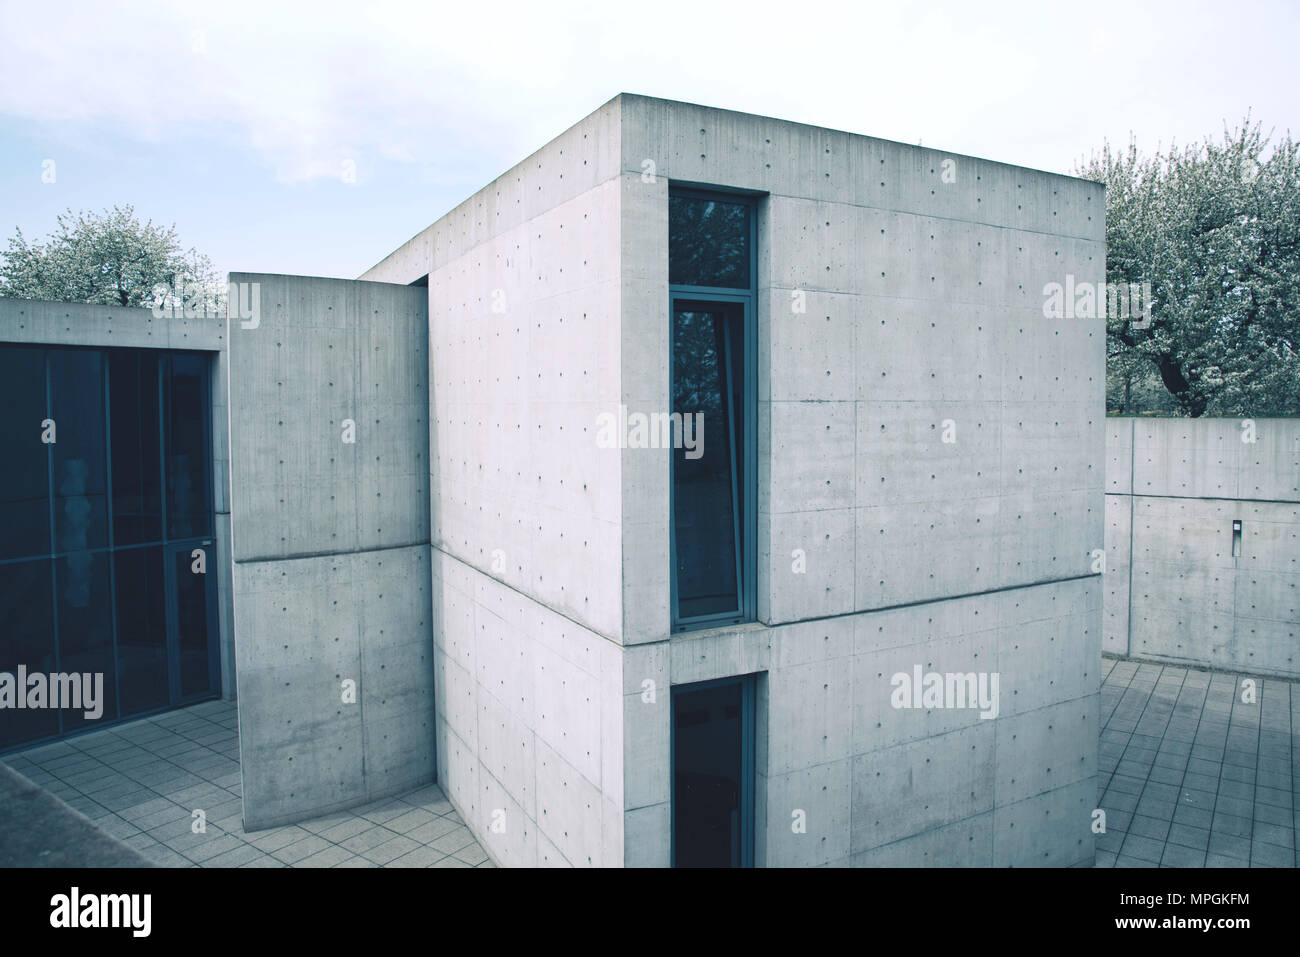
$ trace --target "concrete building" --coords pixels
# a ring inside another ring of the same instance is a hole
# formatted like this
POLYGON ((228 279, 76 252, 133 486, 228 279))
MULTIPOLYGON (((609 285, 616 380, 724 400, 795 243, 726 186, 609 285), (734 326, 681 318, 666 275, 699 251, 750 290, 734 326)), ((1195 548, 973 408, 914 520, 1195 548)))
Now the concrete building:
MULTIPOLYGON (((1043 318, 1046 289, 1104 282, 1104 194, 1095 183, 795 123, 621 94, 351 281, 237 273, 230 281, 260 292, 257 310, 233 309, 212 369, 228 368, 229 474, 230 539, 217 538, 238 687, 245 824, 251 828, 298 820, 437 779, 486 850, 502 865, 1079 865, 1093 862, 1102 609, 1104 323, 1043 318)), ((35 341, 83 334, 51 325, 35 341)))

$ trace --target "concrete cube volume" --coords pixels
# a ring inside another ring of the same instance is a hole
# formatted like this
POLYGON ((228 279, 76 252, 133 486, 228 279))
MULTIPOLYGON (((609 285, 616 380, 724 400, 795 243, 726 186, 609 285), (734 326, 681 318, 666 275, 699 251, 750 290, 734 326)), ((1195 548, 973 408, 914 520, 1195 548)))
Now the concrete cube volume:
POLYGON ((1104 325, 1096 319, 1044 319, 1045 285, 1104 281, 1104 196, 1098 184, 782 121, 623 94, 560 136, 380 262, 363 279, 403 285, 428 281, 430 559, 437 777, 485 847, 503 865, 669 865, 672 853, 671 688, 734 675, 757 675, 754 860, 763 865, 1068 865, 1092 862, 1102 593, 1093 553, 1103 547, 1104 325), (746 192, 756 200, 758 357, 757 622, 678 634, 671 626, 671 456, 661 448, 599 448, 593 437, 600 413, 669 409, 669 189, 678 184, 746 192), (893 707, 893 677, 923 672, 999 674, 1000 712, 893 707))
MULTIPOLYGON (((491 859, 504 866, 671 866, 707 858, 760 866, 1076 866, 1094 862, 1101 647, 1184 660, 1197 657, 1130 572, 1169 577, 1169 543, 1149 530, 1131 557, 1106 536, 1168 521, 1171 510, 1230 498, 1289 499, 1223 466, 1234 487, 1177 491, 1175 474, 1137 460, 1169 438, 1105 425, 1105 321, 1047 317, 1046 290, 1105 284, 1105 191, 1093 182, 791 122, 627 94, 617 96, 405 243, 355 281, 248 273, 229 276, 257 302, 209 325, 159 322, 144 311, 0 302, 16 341, 199 351, 211 364, 219 692, 238 697, 244 827, 262 829, 356 807, 436 780, 491 859), (744 211, 748 281, 712 291, 673 276, 670 250, 681 202, 744 211), (605 424, 664 420, 674 410, 683 355, 715 377, 695 391, 719 404, 703 418, 701 475, 722 475, 720 499, 661 442, 602 438, 605 424), (682 592, 730 574, 739 614, 685 615, 682 592), (1126 483, 1108 488, 1104 470, 1126 455, 1126 483), (703 515, 734 536, 696 541, 703 515), (683 333, 710 318, 696 354, 683 333), (690 495, 708 505, 682 519, 690 495)), ((1226 665, 1244 653, 1294 674, 1281 640, 1295 505, 1272 502, 1251 527, 1264 579, 1220 586, 1254 603, 1258 639, 1206 654, 1226 665)), ((1178 596, 1190 613, 1217 613, 1195 579, 1178 596)), ((1200 434, 1183 445, 1204 451, 1216 438, 1200 434)))

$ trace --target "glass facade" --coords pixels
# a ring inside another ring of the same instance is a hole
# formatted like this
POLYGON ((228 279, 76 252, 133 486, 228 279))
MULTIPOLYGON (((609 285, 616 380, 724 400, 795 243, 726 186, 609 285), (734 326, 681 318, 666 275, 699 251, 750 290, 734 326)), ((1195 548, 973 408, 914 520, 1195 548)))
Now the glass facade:
POLYGON ((101 716, 88 719, 83 708, 5 708, 0 713, 0 749, 108 724, 121 719, 219 694, 209 378, 209 357, 196 353, 0 344, 0 438, 7 455, 0 477, 0 672, 14 676, 11 687, 21 696, 28 691, 17 684, 17 675, 102 675, 101 716))

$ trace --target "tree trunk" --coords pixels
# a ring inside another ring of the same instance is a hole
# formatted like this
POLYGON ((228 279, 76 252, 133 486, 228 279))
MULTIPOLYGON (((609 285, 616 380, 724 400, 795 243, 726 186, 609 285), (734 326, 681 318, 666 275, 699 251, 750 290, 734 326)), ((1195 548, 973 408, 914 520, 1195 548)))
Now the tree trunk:
POLYGON ((1193 395, 1190 389, 1190 383, 1183 373, 1180 366, 1169 353, 1159 356, 1156 363, 1163 384, 1181 407, 1192 417, 1199 417, 1205 412, 1206 402, 1203 398, 1193 395))

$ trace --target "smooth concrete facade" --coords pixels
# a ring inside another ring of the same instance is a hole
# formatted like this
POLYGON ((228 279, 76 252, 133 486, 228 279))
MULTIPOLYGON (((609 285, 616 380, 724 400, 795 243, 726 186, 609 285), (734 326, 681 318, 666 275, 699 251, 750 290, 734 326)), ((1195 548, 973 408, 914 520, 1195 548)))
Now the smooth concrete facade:
POLYGON ((151 309, 95 304, 0 298, 0 342, 66 346, 107 347, 202 351, 210 355, 211 408, 215 553, 206 564, 217 573, 218 615, 222 696, 228 700, 236 695, 232 584, 228 399, 226 391, 228 354, 225 315, 157 318, 151 309))
POLYGON ((426 291, 378 283, 255 274, 231 274, 230 281, 260 289, 258 315, 229 319, 233 583, 245 828, 253 830, 327 813, 433 781, 435 764, 428 524, 426 291))
POLYGON ((598 448, 595 439, 597 416, 620 402, 626 326, 620 323, 624 256, 620 247, 620 110, 617 100, 601 109, 457 208, 362 277, 405 284, 427 277, 430 403, 428 440, 439 782, 486 850, 502 865, 622 865, 624 803, 621 640, 625 624, 622 453, 598 448))
POLYGON ((1104 324, 1043 318, 1046 285, 1104 281, 1104 190, 1091 182, 776 120, 623 94, 601 108, 379 263, 363 278, 402 284, 428 279, 430 528, 439 779, 485 847, 503 864, 668 865, 671 852, 670 687, 708 678, 759 673, 756 862, 773 865, 1068 865, 1092 862, 1102 588, 1092 554, 1103 547, 1104 324), (669 452, 663 449, 599 449, 594 438, 599 414, 669 409, 668 184, 748 191, 758 197, 759 562, 757 623, 670 635, 669 452), (890 707, 891 676, 913 669, 1000 674, 999 714, 890 707))
POLYGON ((1164 419, 1124 417, 1107 419, 1106 561, 1103 650, 1114 654, 1234 671, 1294 678, 1300 675, 1300 445, 1300 419, 1164 419), (1233 523, 1242 522, 1235 555, 1233 523))
MULTIPOLYGON (((634 97, 624 99, 625 253, 631 263, 662 261, 667 238, 667 180, 759 191, 759 625, 667 637, 667 589, 654 596, 661 631, 636 635, 655 644, 627 651, 624 686, 634 690, 650 674, 674 685, 727 674, 767 673, 760 687, 758 861, 773 866, 911 864, 992 865, 1091 863, 1093 848, 1088 815, 1095 793, 1100 594, 1088 557, 1101 543, 1103 327, 1096 321, 1043 319, 1043 288, 1050 282, 1101 281, 1104 267, 1103 191, 1097 185, 910 146, 756 117, 634 97), (993 721, 967 711, 907 711, 890 706, 891 677, 919 665, 927 672, 1001 672, 1001 712, 993 721), (660 183, 644 183, 646 160, 653 161, 660 183)), ((670 845, 668 718, 633 694, 625 710, 625 759, 629 767, 628 863, 666 864, 670 845)), ((646 496, 628 511, 644 522, 623 548, 642 562, 634 581, 668 568, 667 458, 638 450, 625 455, 625 486, 646 496)), ((622 322, 636 326, 648 355, 669 356, 666 267, 627 291, 622 322)), ((625 366, 625 395, 665 408, 668 386, 664 366, 636 361, 625 366)))

